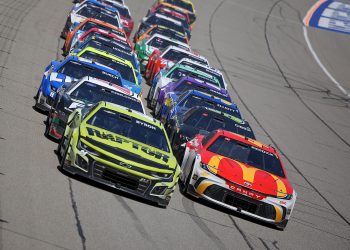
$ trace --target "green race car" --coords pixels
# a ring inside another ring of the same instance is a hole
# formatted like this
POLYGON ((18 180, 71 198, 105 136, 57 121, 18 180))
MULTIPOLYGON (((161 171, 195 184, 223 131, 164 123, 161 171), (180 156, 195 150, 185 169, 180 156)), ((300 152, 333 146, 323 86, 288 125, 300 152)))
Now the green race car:
POLYGON ((167 207, 173 193, 179 177, 180 169, 174 156, 163 125, 159 122, 141 113, 113 104, 105 102, 100 102, 94 106, 76 109, 69 117, 65 131, 57 150, 60 157, 60 168, 72 174, 80 175, 109 186, 147 199, 157 203, 161 207, 167 207))
POLYGON ((135 44, 135 52, 137 56, 140 63, 140 66, 141 72, 145 72, 148 62, 149 59, 153 52, 157 50, 162 50, 169 46, 175 46, 179 47, 188 51, 190 51, 190 46, 187 44, 183 43, 171 38, 164 36, 160 34, 155 34, 148 39, 144 39, 139 42, 135 44))

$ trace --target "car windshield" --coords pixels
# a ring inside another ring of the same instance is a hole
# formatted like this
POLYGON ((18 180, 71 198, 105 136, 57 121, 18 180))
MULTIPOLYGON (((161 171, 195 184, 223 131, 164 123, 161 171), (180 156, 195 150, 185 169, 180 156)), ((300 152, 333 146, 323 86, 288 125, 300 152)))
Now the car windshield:
POLYGON ((86 104, 90 104, 97 103, 101 101, 105 101, 120 105, 137 111, 143 113, 142 103, 137 99, 130 96, 114 90, 109 88, 106 88, 100 85, 86 81, 85 81, 76 88, 70 93, 71 98, 82 101, 86 104))
POLYGON ((248 165, 265 171, 280 177, 284 178, 285 176, 280 160, 273 154, 262 149, 252 146, 246 144, 224 136, 220 136, 208 147, 208 151, 218 154, 223 156, 243 163, 248 165))
POLYGON ((216 78, 209 78, 211 77, 204 74, 200 74, 200 72, 198 71, 196 72, 190 69, 183 68, 179 67, 176 66, 173 70, 170 70, 166 77, 169 78, 174 79, 172 80, 176 81, 181 78, 186 76, 197 79, 201 81, 203 81, 213 85, 216 86, 220 87, 220 85, 216 78))
POLYGON ((75 79, 80 79, 84 77, 85 76, 89 76, 109 82, 118 85, 118 86, 122 86, 122 82, 121 81, 120 76, 112 74, 101 69, 100 69, 93 67, 88 66, 75 61, 69 61, 59 68, 58 72, 71 77, 75 79))
POLYGON ((118 10, 118 11, 120 15, 125 17, 127 18, 131 18, 129 13, 128 9, 123 6, 124 3, 120 2, 122 1, 118 1, 120 4, 116 4, 110 1, 96 0, 99 2, 107 6, 110 6, 118 10), (121 3, 123 5, 120 5, 121 3))
POLYGON ((211 108, 217 110, 218 112, 222 112, 236 117, 241 118, 236 109, 231 108, 230 106, 215 102, 206 98, 201 97, 196 95, 190 94, 190 95, 186 97, 179 101, 179 107, 187 109, 189 109, 196 106, 203 107, 211 108))
POLYGON ((193 112, 188 116, 184 120, 184 124, 195 128, 199 130, 211 131, 219 129, 223 129, 232 132, 254 139, 256 139, 248 123, 239 123, 232 119, 223 115, 217 114, 217 113, 200 108, 193 112))
POLYGON ((133 70, 131 67, 123 63, 116 60, 111 59, 98 54, 91 51, 85 51, 79 56, 85 58, 104 65, 116 70, 120 73, 123 79, 128 81, 131 82, 136 83, 136 81, 133 70))
POLYGON ((180 25, 177 24, 170 20, 163 18, 158 17, 155 15, 153 15, 149 17, 146 22, 150 24, 151 25, 156 25, 156 24, 160 26, 164 26, 172 29, 177 31, 181 33, 185 33, 184 30, 184 28, 180 25))
POLYGON ((185 53, 185 52, 173 49, 170 49, 162 56, 163 58, 164 59, 172 61, 177 62, 184 58, 187 58, 193 61, 198 62, 205 65, 208 65, 207 61, 203 58, 202 58, 190 53, 185 53))
POLYGON ((103 108, 100 108, 87 122, 87 124, 98 127, 111 132, 128 138, 136 141, 156 148, 169 153, 169 148, 167 139, 164 131, 157 127, 149 123, 139 119, 118 112, 103 108))
MULTIPOLYGON (((83 36, 83 40, 84 42, 88 40, 93 37, 95 37, 99 39, 108 41, 111 40, 115 43, 121 44, 119 45, 124 47, 123 48, 129 52, 133 51, 132 50, 132 49, 128 43, 127 41, 121 40, 117 38, 115 39, 107 34, 105 34, 98 32, 92 32, 90 33, 84 37, 83 36)), ((119 36, 119 34, 117 33, 111 32, 109 33, 113 33, 117 36, 119 36)), ((105 32, 109 32, 108 30, 105 32)))
POLYGON ((96 28, 104 30, 109 31, 112 33, 116 33, 115 34, 124 38, 126 38, 126 37, 125 33, 114 29, 112 29, 103 25, 98 24, 94 22, 88 21, 80 27, 80 30, 83 31, 87 31, 93 28, 96 28))
POLYGON ((177 93, 183 93, 189 90, 197 90, 202 92, 207 93, 214 96, 225 100, 230 101, 230 100, 229 96, 222 93, 217 90, 212 89, 206 86, 201 85, 194 83, 190 81, 181 81, 180 79, 181 83, 177 85, 174 89, 174 92, 177 93))
POLYGON ((92 18, 100 20, 118 27, 120 27, 120 23, 119 23, 117 18, 113 16, 113 14, 114 13, 110 12, 111 13, 103 11, 103 9, 94 7, 87 5, 78 11, 77 14, 88 18, 92 18))
POLYGON ((156 36, 157 37, 154 37, 147 42, 147 45, 152 47, 159 48, 157 49, 161 50, 167 47, 172 45, 174 46, 178 46, 178 44, 174 41, 169 40, 161 38, 156 36))
POLYGON ((185 61, 181 62, 181 65, 184 65, 189 66, 197 70, 205 73, 212 76, 212 77, 217 79, 220 85, 219 86, 220 88, 224 88, 224 82, 222 74, 213 70, 214 69, 209 68, 204 65, 199 65, 189 61, 185 61))
POLYGON ((188 41, 185 35, 181 33, 179 33, 173 30, 166 28, 155 28, 151 30, 148 35, 151 36, 155 34, 160 34, 167 37, 171 37, 171 38, 183 43, 188 43, 188 41))
POLYGON ((129 51, 124 50, 124 47, 112 42, 104 42, 102 43, 96 40, 90 40, 84 47, 84 48, 88 47, 92 47, 101 51, 108 52, 108 53, 126 60, 131 62, 133 64, 134 68, 136 68, 135 61, 135 57, 131 54, 127 52, 129 51))
POLYGON ((184 13, 178 10, 172 8, 166 7, 162 7, 157 9, 156 9, 154 13, 156 13, 168 16, 169 15, 171 15, 172 18, 176 17, 177 20, 185 21, 187 22, 188 20, 184 13))
POLYGON ((128 9, 122 6, 118 5, 113 5, 113 7, 115 7, 118 11, 120 15, 121 16, 122 16, 128 19, 131 19, 131 17, 128 9))
POLYGON ((168 0, 165 2, 167 2, 174 5, 184 9, 188 11, 193 13, 194 12, 193 7, 190 3, 185 2, 181 0, 168 0))

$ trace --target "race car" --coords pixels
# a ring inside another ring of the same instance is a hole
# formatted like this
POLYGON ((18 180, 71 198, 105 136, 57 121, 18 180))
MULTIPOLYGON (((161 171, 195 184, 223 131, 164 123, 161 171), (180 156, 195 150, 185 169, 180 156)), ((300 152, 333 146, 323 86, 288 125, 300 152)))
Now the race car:
POLYGON ((159 122, 141 113, 113 104, 105 102, 101 102, 89 108, 77 109, 69 116, 66 128, 57 150, 61 160, 60 165, 63 170, 73 174, 82 176, 119 190, 136 195, 157 203, 160 207, 166 207, 169 203, 179 177, 180 169, 172 152, 169 141, 164 128, 159 122))
POLYGON ((189 44, 189 41, 186 35, 187 34, 182 33, 164 26, 158 25, 152 25, 151 27, 139 36, 135 35, 134 38, 134 43, 138 43, 144 39, 146 39, 150 37, 155 34, 160 34, 167 37, 171 37, 173 39, 183 43, 189 44))
MULTIPOLYGON (((190 18, 187 12, 185 12, 177 7, 173 5, 167 3, 163 3, 159 4, 157 3, 150 9, 149 9, 146 16, 152 15, 150 14, 153 13, 158 13, 159 9, 162 9, 162 12, 166 12, 170 11, 175 12, 185 17, 187 22, 190 24, 191 22, 190 18)), ((192 26, 190 26, 191 31, 192 30, 192 26)))
MULTIPOLYGON (((190 25, 190 23, 185 14, 167 7, 161 6, 163 7, 161 7, 157 9, 152 13, 157 14, 158 14, 166 16, 178 21, 181 22, 182 26, 184 27, 186 35, 190 34, 191 34, 192 29, 190 25)), ((145 16, 147 17, 152 15, 150 12, 149 15, 145 16)), ((189 38, 190 40, 191 35, 189 35, 188 39, 189 38)))
POLYGON ((153 25, 158 25, 163 26, 176 31, 180 33, 188 35, 187 36, 188 40, 190 40, 191 36, 191 32, 190 32, 184 28, 181 22, 167 16, 155 13, 147 17, 144 17, 139 25, 138 30, 135 34, 134 39, 135 40, 137 39, 136 38, 140 36, 146 31, 153 25))
POLYGON ((49 111, 59 89, 68 87, 71 83, 85 76, 89 76, 110 82, 110 83, 127 88, 132 90, 135 86, 135 84, 130 85, 128 82, 124 82, 119 72, 99 63, 93 62, 84 58, 79 58, 75 56, 70 56, 62 61, 52 61, 46 68, 42 79, 41 84, 35 97, 35 107, 43 112, 49 111))
POLYGON ((73 26, 69 32, 68 33, 64 45, 62 49, 64 55, 67 55, 71 47, 71 45, 75 43, 75 40, 78 40, 81 36, 81 35, 92 28, 96 28, 108 30, 113 30, 113 32, 126 39, 126 35, 124 31, 116 26, 112 25, 96 19, 90 18, 88 18, 76 26, 73 26))
POLYGON ((148 63, 149 56, 152 54, 155 49, 161 50, 169 46, 175 46, 183 48, 185 50, 190 50, 190 46, 186 43, 182 43, 178 41, 159 34, 154 35, 148 39, 143 39, 140 43, 136 43, 135 48, 135 52, 137 55, 138 59, 140 63, 141 72, 144 72, 148 63))
POLYGON ((184 113, 181 113, 175 116, 167 122, 166 130, 171 141, 172 148, 175 156, 177 159, 179 164, 181 164, 186 143, 195 137, 199 133, 205 135, 212 131, 219 129, 223 129, 254 139, 256 138, 248 122, 245 121, 238 118, 216 110, 211 108, 195 106, 184 113))
POLYGON ((140 97, 129 90, 113 84, 87 76, 79 80, 63 91, 59 91, 51 108, 47 118, 45 134, 49 137, 57 140, 61 138, 67 123, 67 119, 72 112, 77 108, 81 108, 87 105, 92 105, 101 101, 107 101, 145 114, 145 111, 140 97))
POLYGON ((193 139, 186 143, 185 151, 181 167, 181 179, 183 192, 207 200, 216 204, 274 225, 281 230, 285 228, 291 216, 297 196, 297 194, 289 181, 279 155, 274 148, 263 144, 247 137, 223 130, 216 130, 207 135, 198 135, 193 139))
POLYGON ((157 117, 159 114, 161 105, 169 99, 172 101, 177 101, 178 96, 185 92, 189 90, 197 90, 211 95, 227 101, 232 102, 227 90, 223 89, 219 89, 208 83, 207 83, 205 78, 203 76, 202 80, 197 79, 190 77, 185 76, 174 82, 169 83, 169 84, 162 88, 160 90, 154 110, 154 113, 157 117))
POLYGON ((123 24, 122 26, 120 19, 119 14, 118 12, 114 12, 108 11, 103 8, 100 6, 95 5, 91 4, 88 2, 87 4, 81 5, 76 9, 71 11, 67 18, 67 20, 63 30, 61 33, 61 37, 65 39, 70 29, 73 24, 76 25, 88 18, 92 18, 100 20, 111 24, 120 28, 123 28, 123 24))
POLYGON ((208 60, 204 57, 197 54, 192 51, 185 50, 176 46, 169 46, 162 50, 157 49, 153 51, 153 52, 149 58, 145 74, 145 78, 150 82, 152 82, 155 75, 159 73, 160 70, 167 68, 171 68, 175 64, 184 58, 188 58, 192 61, 195 61, 204 65, 209 65, 208 60))
MULTIPOLYGON (((98 0, 96 1, 103 2, 104 2, 108 4, 109 3, 118 3, 124 5, 125 5, 125 4, 124 0, 98 0)), ((80 3, 84 1, 85 0, 74 0, 73 3, 80 3)))
POLYGON ((159 93, 161 88, 165 86, 171 82, 176 81, 185 76, 187 76, 198 79, 205 77, 206 82, 218 88, 228 89, 223 79, 222 74, 209 66, 205 66, 190 60, 186 58, 182 58, 179 62, 169 69, 160 71, 153 79, 151 87, 149 90, 147 98, 150 107, 153 108, 158 98, 159 93))
POLYGON ((180 96, 172 95, 164 102, 160 108, 159 117, 161 122, 165 124, 176 115, 182 114, 191 108, 197 106, 206 107, 214 109, 222 113, 225 113, 238 118, 242 119, 240 111, 236 104, 227 101, 216 97, 210 94, 195 90, 190 90, 181 94, 180 96))
POLYGON ((83 42, 84 44, 85 40, 95 36, 103 37, 107 39, 117 40, 118 42, 126 47, 129 47, 129 52, 134 52, 133 47, 133 46, 129 40, 124 37, 119 36, 118 33, 113 33, 113 30, 95 28, 91 28, 82 34, 79 38, 72 41, 70 51, 71 51, 79 47, 83 42))
POLYGON ((125 5, 120 3, 110 1, 109 4, 115 8, 119 12, 122 23, 124 27, 124 30, 128 38, 129 37, 130 37, 134 27, 134 21, 131 16, 129 8, 125 5))
MULTIPOLYGON (((142 83, 142 78, 140 70, 140 66, 138 61, 136 55, 130 51, 130 47, 126 46, 122 44, 117 40, 113 40, 103 37, 97 36, 93 36, 88 39, 85 39, 84 43, 83 43, 77 48, 70 52, 71 55, 78 54, 89 47, 99 50, 120 58, 131 63, 134 69, 137 76, 138 82, 138 83, 142 83)), ((80 56, 84 57, 83 55, 80 56)))
POLYGON ((194 6, 192 2, 188 0, 157 0, 155 4, 167 3, 172 5, 178 9, 188 14, 190 19, 190 23, 192 24, 195 22, 196 18, 196 14, 194 6))
POLYGON ((132 87, 132 91, 140 95, 141 89, 141 84, 138 79, 136 74, 137 74, 135 69, 130 61, 126 60, 104 51, 96 49, 92 47, 87 47, 76 54, 71 54, 74 56, 82 57, 101 64, 114 69, 118 71, 122 75, 123 83, 128 85, 132 87))

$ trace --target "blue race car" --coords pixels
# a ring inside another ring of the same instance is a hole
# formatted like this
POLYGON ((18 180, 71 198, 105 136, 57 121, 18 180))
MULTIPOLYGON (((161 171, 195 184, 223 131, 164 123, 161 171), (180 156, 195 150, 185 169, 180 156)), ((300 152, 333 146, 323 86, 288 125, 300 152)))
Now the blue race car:
POLYGON ((169 120, 175 116, 185 112, 191 108, 196 106, 203 107, 211 108, 223 113, 242 119, 240 111, 236 104, 230 102, 220 98, 216 97, 213 95, 196 90, 190 90, 178 95, 175 93, 170 93, 168 97, 161 106, 160 111, 158 117, 163 123, 167 123, 169 120))
POLYGON ((68 87, 71 83, 85 76, 90 76, 128 89, 138 94, 141 92, 141 87, 131 83, 122 79, 120 73, 113 69, 98 63, 82 58, 74 56, 70 56, 62 61, 52 61, 46 68, 43 76, 42 81, 35 98, 36 100, 35 107, 43 111, 49 111, 59 89, 68 87))

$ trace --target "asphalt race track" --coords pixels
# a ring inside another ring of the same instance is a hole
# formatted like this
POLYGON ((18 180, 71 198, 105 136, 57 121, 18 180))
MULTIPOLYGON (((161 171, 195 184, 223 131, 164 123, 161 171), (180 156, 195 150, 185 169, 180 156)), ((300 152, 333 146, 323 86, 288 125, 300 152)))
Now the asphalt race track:
MULTIPOLYGON (((57 170, 58 161, 54 151, 56 144, 44 137, 44 122, 47 118, 33 109, 34 102, 33 98, 39 86, 44 68, 53 59, 60 58, 63 40, 58 38, 72 4, 70 0, 0 0, 0 249, 223 249, 350 249, 350 112, 349 103, 343 94, 323 71, 312 55, 305 39, 302 20, 314 1, 296 0, 194 0, 198 16, 191 42, 192 47, 208 58, 211 64, 224 71, 233 99, 238 103, 243 115, 251 124, 258 138, 263 141, 275 145, 282 154, 291 182, 299 194, 293 216, 285 231, 280 231, 259 222, 206 203, 186 198, 177 189, 167 209, 162 209, 138 199, 69 177, 57 170)), ((307 28, 307 35, 314 50, 327 71, 350 92, 350 36, 312 28, 307 28)), ((146 9, 152 5, 152 0, 126 0, 136 24, 146 13, 146 9)), ((148 86, 144 85, 144 97, 148 86)))

